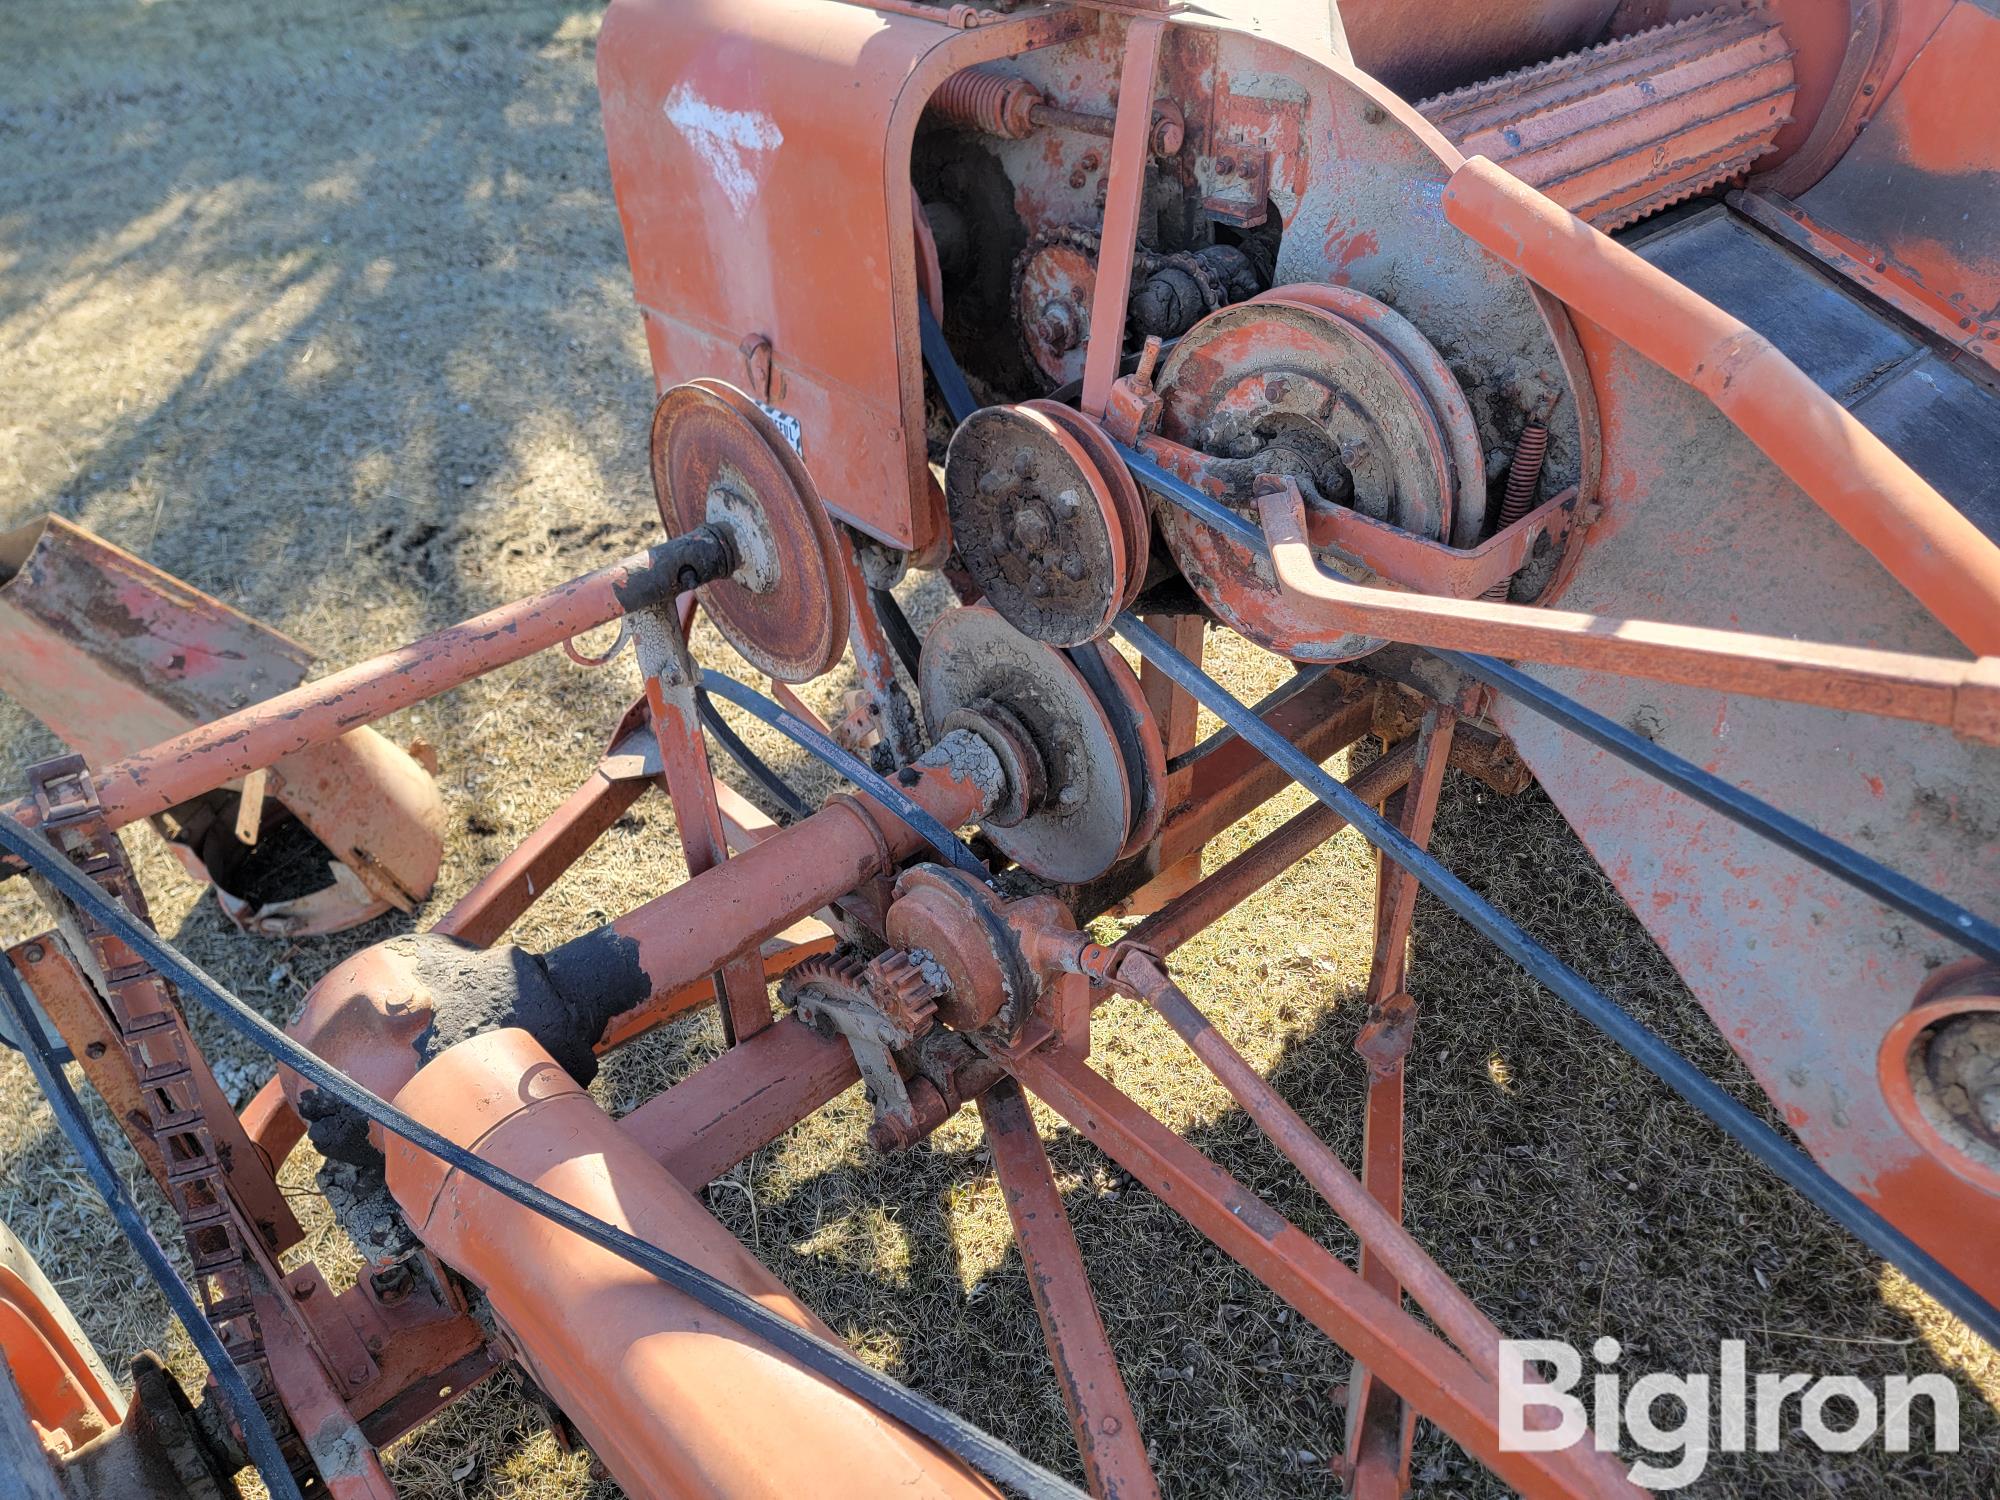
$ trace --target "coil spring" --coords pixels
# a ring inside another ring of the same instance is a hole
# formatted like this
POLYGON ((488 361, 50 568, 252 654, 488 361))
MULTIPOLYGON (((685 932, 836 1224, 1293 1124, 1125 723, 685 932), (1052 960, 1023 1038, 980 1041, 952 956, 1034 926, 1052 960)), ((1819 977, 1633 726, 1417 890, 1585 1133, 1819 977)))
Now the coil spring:
MULTIPOLYGON (((1549 428, 1544 422, 1532 421, 1524 429, 1510 461, 1498 527, 1502 530, 1520 520, 1533 510, 1549 439, 1549 428)), ((1507 598, 1511 578, 1497 581, 1481 597, 1487 601, 1502 602, 1507 598)))
POLYGON ((928 108, 949 123, 1010 139, 1023 139, 1033 131, 1032 110, 1045 101, 1030 81, 989 67, 982 66, 963 69, 945 79, 932 94, 928 108))

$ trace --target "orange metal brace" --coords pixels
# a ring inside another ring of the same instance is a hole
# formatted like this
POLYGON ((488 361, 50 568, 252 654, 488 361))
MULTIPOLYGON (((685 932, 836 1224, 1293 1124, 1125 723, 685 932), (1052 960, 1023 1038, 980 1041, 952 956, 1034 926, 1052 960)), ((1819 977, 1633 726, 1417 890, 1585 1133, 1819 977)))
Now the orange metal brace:
POLYGON ((1031 1113, 1018 1083, 1007 1077, 978 1097, 978 1106, 1006 1206, 1092 1494, 1110 1500, 1157 1500, 1159 1491, 1130 1401, 1102 1322, 1071 1227, 1031 1113))
POLYGON ((1479 601, 1446 599, 1357 585, 1322 570, 1309 547, 1303 500, 1291 479, 1271 479, 1257 497, 1277 583, 1283 591, 1318 608, 1327 634, 1377 634, 1419 646, 1475 652, 1523 661, 1606 671, 1760 697, 1941 725, 1968 739, 2000 745, 2000 655, 1969 663, 1910 654, 1809 643, 1752 634, 1479 601))
POLYGON ((2000 548, 1762 336, 1484 158, 1474 157, 1455 171, 1443 194, 1444 215, 1476 242, 1664 370, 1698 389, 1802 490, 1968 647, 1986 657, 2000 652, 2000 548))
MULTIPOLYGON (((1404 1063, 1415 1019, 1414 1002, 1405 989, 1408 942, 1418 888, 1416 878, 1398 864, 1378 857, 1377 933, 1366 995, 1367 1019, 1355 1045, 1368 1064, 1370 1077, 1365 1108, 1362 1180, 1367 1191, 1400 1223, 1403 1211, 1404 1063)), ((1345 1461, 1353 1500, 1395 1500, 1406 1492, 1415 1412, 1357 1361, 1350 1378, 1345 1461)), ((1400 828, 1421 848, 1428 846, 1456 723, 1456 713, 1440 704, 1427 711, 1413 750, 1417 773, 1405 790, 1386 800, 1400 828)), ((1398 1295, 1399 1280, 1377 1251, 1363 1243, 1358 1266, 1363 1279, 1390 1296, 1398 1295)))
MULTIPOLYGON (((695 698, 698 676, 677 614, 671 607, 657 606, 631 616, 654 735, 657 740, 690 882, 730 857, 695 698)), ((772 1018, 765 968, 755 948, 734 958, 713 975, 726 1043, 732 1046, 770 1026, 772 1018)))
POLYGON ((1020 1081, 1184 1219, 1357 1359, 1377 1369, 1465 1450, 1522 1493, 1540 1496, 1638 1495, 1616 1463, 1582 1445, 1558 1452, 1515 1452, 1500 1448, 1497 1393, 1461 1356, 1226 1172, 1076 1057, 1062 1049, 1041 1049, 1001 1059, 1020 1081))
POLYGON ((1127 31, 1106 181, 1107 191, 1081 394, 1081 409, 1092 418, 1104 417, 1122 354, 1130 283, 1148 159, 1156 72, 1165 26, 1163 17, 1147 15, 1133 17, 1127 31))

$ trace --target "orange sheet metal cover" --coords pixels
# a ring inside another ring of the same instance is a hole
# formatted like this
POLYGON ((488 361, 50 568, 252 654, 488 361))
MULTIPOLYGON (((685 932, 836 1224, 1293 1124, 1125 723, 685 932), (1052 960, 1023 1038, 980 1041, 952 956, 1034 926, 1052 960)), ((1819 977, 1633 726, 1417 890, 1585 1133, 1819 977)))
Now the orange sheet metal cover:
POLYGON ((968 29, 821 0, 615 0, 605 17, 598 48, 598 76, 612 177, 656 378, 661 387, 702 375, 729 379, 776 408, 833 511, 899 547, 922 546, 936 526, 927 495, 909 155, 917 119, 936 82, 957 69, 1084 29, 1095 21, 1084 13, 1031 16, 968 29), (757 389, 744 350, 761 338, 770 343, 770 389, 757 389))
MULTIPOLYGON (((594 1453, 633 1497, 813 1496, 817 1500, 995 1500, 998 1492, 949 1455, 682 1293, 398 1139, 387 1150, 388 1186, 427 1245, 482 1288, 535 1378, 587 1438, 594 1453)), ((481 1034, 447 1049, 397 1094, 396 1105, 484 1158, 716 1276, 783 1317, 832 1341, 835 1336, 522 1030, 481 1034)))

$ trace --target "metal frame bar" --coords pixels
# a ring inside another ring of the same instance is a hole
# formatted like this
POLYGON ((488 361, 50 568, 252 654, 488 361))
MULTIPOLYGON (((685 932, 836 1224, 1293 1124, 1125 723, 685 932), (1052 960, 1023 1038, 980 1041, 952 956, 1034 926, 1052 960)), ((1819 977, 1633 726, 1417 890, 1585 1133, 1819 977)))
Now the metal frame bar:
POLYGON ((1278 736, 1242 704, 1130 613, 1123 613, 1113 627, 1145 657, 1153 661, 1308 790, 1346 817, 1364 836, 1529 973, 1863 1243, 1895 1265, 1982 1338, 2000 1344, 2000 1314, 1950 1270, 1717 1085, 1676 1050, 1598 990, 1340 783, 1278 736))
POLYGON ((1110 1345, 1062 1199, 1020 1084, 1008 1077, 980 1095, 977 1102, 996 1173, 1091 1493, 1103 1500, 1157 1500, 1159 1490, 1118 1364, 1110 1345))

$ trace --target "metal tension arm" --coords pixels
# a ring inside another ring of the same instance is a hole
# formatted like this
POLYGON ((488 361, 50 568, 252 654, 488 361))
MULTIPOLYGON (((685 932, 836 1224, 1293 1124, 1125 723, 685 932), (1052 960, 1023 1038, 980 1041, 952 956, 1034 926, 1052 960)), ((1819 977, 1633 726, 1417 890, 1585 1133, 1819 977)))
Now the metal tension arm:
POLYGON ((1606 671, 1760 697, 1941 725, 1970 740, 2000 745, 2000 656, 1972 662, 1791 640, 1786 638, 1474 600, 1444 599, 1353 584, 1320 568, 1308 541, 1303 498, 1290 478, 1272 478, 1257 495, 1264 536, 1280 590, 1316 607, 1329 637, 1350 632, 1381 635, 1427 648, 1465 651, 1576 669, 1606 671))

